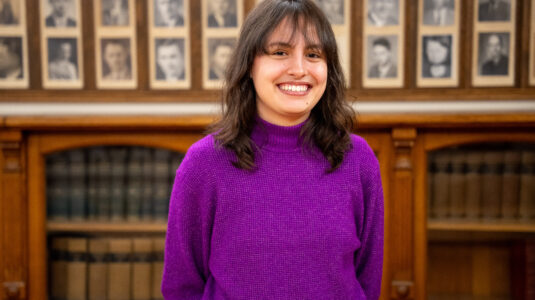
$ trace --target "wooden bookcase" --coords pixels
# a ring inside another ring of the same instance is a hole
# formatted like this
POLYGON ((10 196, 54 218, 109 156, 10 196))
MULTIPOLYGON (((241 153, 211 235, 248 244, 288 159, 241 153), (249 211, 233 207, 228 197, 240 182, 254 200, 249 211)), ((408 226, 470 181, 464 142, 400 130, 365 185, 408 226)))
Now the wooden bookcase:
MULTIPOLYGON (((380 162, 385 198, 385 249, 381 299, 428 299, 434 284, 451 278, 430 277, 429 268, 444 268, 446 274, 460 280, 469 279, 454 272, 465 265, 468 257, 480 257, 479 264, 472 274, 488 274, 484 258, 499 258, 502 263, 512 250, 511 237, 527 238, 535 235, 532 225, 508 226, 485 224, 456 224, 428 223, 426 186, 427 174, 427 154, 431 151, 451 146, 472 143, 506 141, 535 143, 535 115, 526 114, 504 115, 467 114, 463 115, 441 114, 432 115, 364 114, 359 116, 357 133, 363 136, 374 150, 380 162), (435 260, 427 257, 440 257, 445 253, 465 253, 460 258, 448 260, 435 260)), ((159 233, 165 232, 165 225, 152 223, 122 224, 46 222, 45 169, 44 155, 58 151, 96 145, 131 145, 155 147, 184 152, 195 141, 203 136, 204 129, 213 120, 212 116, 187 117, 155 116, 124 117, 86 116, 76 117, 11 116, 0 118, 0 239, 0 299, 47 299, 47 234, 55 231, 100 233, 111 232, 118 234, 159 233)), ((504 276, 493 277, 476 287, 483 291, 492 292, 491 288, 507 289, 511 286, 507 282, 500 286, 488 285, 496 280, 510 280, 506 262, 492 269, 504 276)))

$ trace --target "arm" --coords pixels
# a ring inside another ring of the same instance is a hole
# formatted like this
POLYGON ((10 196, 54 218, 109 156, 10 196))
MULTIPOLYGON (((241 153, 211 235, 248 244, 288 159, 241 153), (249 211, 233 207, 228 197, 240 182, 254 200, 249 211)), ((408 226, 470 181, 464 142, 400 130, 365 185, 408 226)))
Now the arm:
POLYGON ((361 247, 357 252, 355 258, 355 266, 357 278, 363 289, 366 295, 367 299, 374 300, 379 298, 381 287, 382 270, 383 260, 384 220, 384 203, 380 172, 378 162, 372 150, 368 146, 367 155, 363 155, 363 163, 361 163, 361 179, 363 191, 364 213, 363 227, 360 238, 361 242, 361 247))
POLYGON ((171 195, 164 258, 164 268, 161 288, 164 299, 201 299, 204 292, 204 287, 209 275, 208 262, 213 214, 211 189, 207 182, 207 176, 203 170, 198 155, 188 152, 177 171, 171 195))

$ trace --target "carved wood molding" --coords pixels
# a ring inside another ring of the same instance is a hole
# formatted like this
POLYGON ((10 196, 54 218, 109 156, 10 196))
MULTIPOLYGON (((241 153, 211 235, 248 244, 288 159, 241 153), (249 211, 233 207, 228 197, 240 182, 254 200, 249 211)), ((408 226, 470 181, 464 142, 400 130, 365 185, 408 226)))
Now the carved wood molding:
POLYGON ((22 160, 21 149, 22 135, 20 131, 8 130, 6 131, 0 131, 0 150, 2 151, 3 161, 2 171, 5 173, 20 173, 22 170, 22 160))
POLYGON ((411 154, 417 134, 416 129, 414 128, 393 128, 392 132, 392 136, 395 152, 395 156, 394 169, 397 171, 405 170, 407 171, 411 171, 413 166, 411 154))

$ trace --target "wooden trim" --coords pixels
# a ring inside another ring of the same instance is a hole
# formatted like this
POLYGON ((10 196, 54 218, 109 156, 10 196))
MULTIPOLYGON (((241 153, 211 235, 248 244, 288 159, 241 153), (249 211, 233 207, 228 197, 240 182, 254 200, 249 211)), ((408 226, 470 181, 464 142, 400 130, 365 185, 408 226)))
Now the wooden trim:
POLYGON ((126 222, 114 223, 92 222, 54 222, 48 221, 45 229, 49 232, 55 232, 86 233, 92 234, 97 233, 165 233, 167 229, 167 222, 162 223, 148 222, 126 222))
POLYGON ((488 221, 490 222, 479 221, 475 222, 465 221, 447 221, 429 220, 427 223, 427 230, 444 231, 466 231, 489 232, 518 232, 535 233, 535 223, 530 223, 513 222, 509 223, 496 221, 494 222, 488 221))

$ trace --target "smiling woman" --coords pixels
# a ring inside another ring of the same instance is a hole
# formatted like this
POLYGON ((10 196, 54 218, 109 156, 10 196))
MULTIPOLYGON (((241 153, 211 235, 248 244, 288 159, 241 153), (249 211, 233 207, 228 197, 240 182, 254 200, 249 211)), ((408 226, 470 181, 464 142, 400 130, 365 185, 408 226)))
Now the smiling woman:
POLYGON ((364 139, 351 133, 354 114, 344 97, 344 79, 337 52, 336 42, 328 20, 311 0, 265 0, 247 16, 226 73, 222 99, 224 106, 222 120, 213 126, 213 132, 193 145, 188 151, 176 174, 170 202, 162 291, 166 299, 378 299, 381 284, 383 245, 383 196, 378 161, 364 139))

